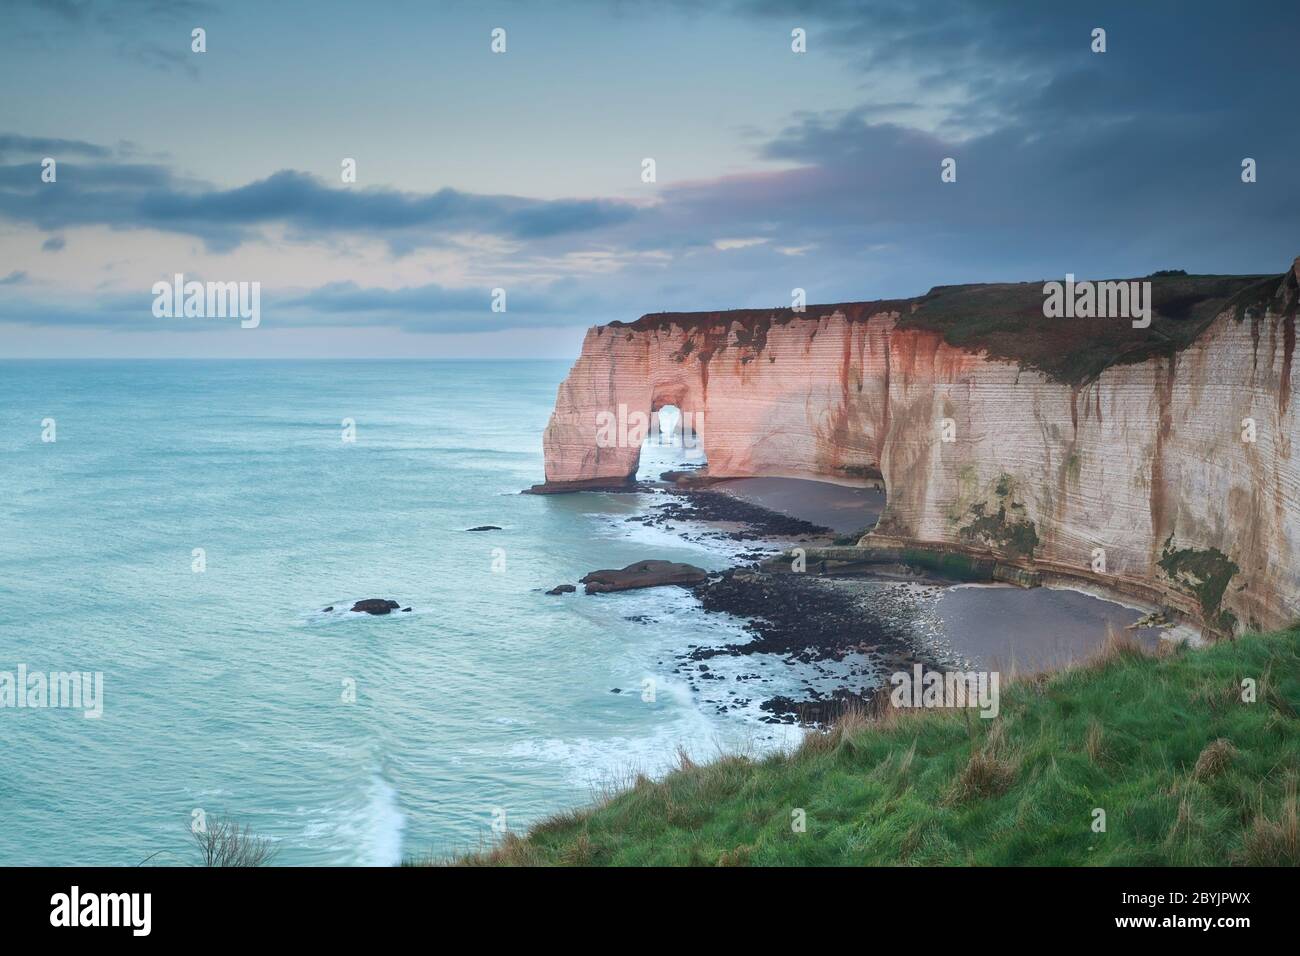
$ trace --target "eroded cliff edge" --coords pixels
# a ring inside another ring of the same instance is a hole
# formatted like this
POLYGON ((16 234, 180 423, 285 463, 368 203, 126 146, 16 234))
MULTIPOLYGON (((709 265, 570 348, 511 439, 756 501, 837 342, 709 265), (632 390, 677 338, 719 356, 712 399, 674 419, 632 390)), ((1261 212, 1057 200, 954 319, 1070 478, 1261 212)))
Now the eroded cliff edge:
POLYGON ((1297 435, 1293 360, 1300 259, 1283 276, 1153 276, 1156 318, 1146 330, 1121 319, 1046 319, 1041 282, 940 288, 915 299, 773 310, 653 315, 588 330, 581 354, 561 387, 544 437, 546 490, 571 490, 624 482, 637 471, 639 445, 596 440, 602 414, 648 413, 671 403, 701 422, 700 433, 711 476, 781 475, 840 480, 884 479, 887 509, 862 547, 934 547, 997 558, 1034 571, 1088 580, 1168 604, 1219 632, 1281 627, 1300 617, 1300 475, 1291 454, 1297 435))

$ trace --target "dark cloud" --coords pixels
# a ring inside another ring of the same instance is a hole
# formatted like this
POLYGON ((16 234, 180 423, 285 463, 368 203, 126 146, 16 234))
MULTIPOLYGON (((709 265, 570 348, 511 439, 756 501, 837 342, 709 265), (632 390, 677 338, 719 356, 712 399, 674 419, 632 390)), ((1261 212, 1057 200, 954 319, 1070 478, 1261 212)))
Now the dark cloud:
MULTIPOLYGON (((1247 115, 1259 122, 1279 121, 1292 110, 1300 69, 1293 38, 1300 27, 1300 8, 1291 0, 1261 0, 1241 9, 1209 0, 1091 0, 1086 4, 1047 4, 1037 0, 871 0, 734 0, 724 5, 733 16, 787 30, 796 24, 808 30, 808 56, 827 54, 844 59, 862 73, 864 88, 898 89, 900 83, 912 85, 916 104, 927 104, 934 118, 933 127, 957 138, 1009 125, 1054 120, 1065 110, 1074 121, 1213 113, 1247 115), (1107 53, 1091 53, 1091 31, 1099 26, 1107 31, 1107 53)), ((718 12, 718 5, 678 0, 684 10, 718 12)))
POLYGON ((1281 271, 1300 250, 1300 181, 1293 172, 1300 134, 1292 120, 1300 61, 1292 52, 1300 11, 1293 3, 1265 2, 1242 14, 1217 5, 1192 3, 1094 4, 1081 12, 1027 2, 983 3, 943 0, 934 4, 752 1, 734 5, 739 12, 808 27, 810 51, 827 49, 849 58, 872 80, 912 82, 915 96, 884 111, 872 101, 844 113, 803 113, 759 149, 765 158, 798 164, 798 169, 666 188, 654 224, 673 246, 718 231, 771 236, 773 242, 742 254, 760 270, 771 271, 776 245, 818 244, 817 261, 801 261, 804 280, 850 297, 916 292, 933 283, 1000 278, 1031 279, 1060 274, 1129 275, 1167 266, 1200 271, 1281 271), (907 112, 908 102, 929 111, 925 129, 880 120, 907 112), (958 161, 958 182, 940 183, 940 161, 949 156, 958 161), (1241 183, 1241 161, 1248 156, 1259 162, 1259 182, 1241 183), (1107 53, 1090 52, 1091 29, 1107 29, 1107 53))
POLYGON ((351 282, 332 283, 303 294, 269 299, 283 321, 290 323, 358 325, 391 324, 409 331, 485 331, 533 325, 546 326, 570 324, 611 309, 612 298, 593 285, 580 284, 567 280, 541 285, 532 283, 516 284, 503 280, 498 286, 450 287, 434 284, 396 289, 363 287, 351 282), (498 287, 505 290, 505 312, 492 312, 493 290, 498 287))
MULTIPOLYGON (((304 294, 284 298, 281 303, 285 309, 298 313, 343 317, 358 323, 380 320, 392 322, 395 316, 421 316, 443 323, 448 318, 477 320, 479 326, 491 315, 491 290, 487 288, 450 288, 435 284, 397 289, 366 288, 350 281, 327 284, 304 294)), ((515 306, 515 313, 521 314, 520 303, 515 306)))
POLYGON ((964 141, 950 141, 906 127, 868 123, 854 113, 802 120, 769 144, 766 155, 802 164, 794 170, 666 188, 654 225, 681 242, 698 235, 764 235, 772 241, 747 255, 772 259, 774 247, 815 244, 820 262, 834 265, 834 298, 908 294, 945 282, 1040 278, 1069 271, 1097 276, 1141 274, 1159 268, 1230 272, 1281 272, 1300 250, 1300 184, 1287 167, 1299 144, 1294 130, 1283 130, 1243 147, 1240 141, 1207 147, 1208 125, 1131 119, 1078 127, 1063 123, 1042 134, 1014 126, 964 141), (1239 176, 1244 155, 1259 161, 1260 181, 1245 185, 1239 176), (941 161, 956 160, 957 182, 941 182, 941 161))
POLYGON ((246 226, 280 221, 302 229, 385 233, 389 231, 427 230, 433 233, 464 229, 519 238, 529 238, 590 229, 629 220, 635 212, 630 205, 605 200, 531 200, 518 197, 478 195, 447 188, 428 195, 373 188, 361 189, 328 187, 307 174, 286 170, 254 183, 231 190, 196 193, 157 191, 141 197, 140 212, 149 223, 175 226, 178 230, 201 234, 205 223, 246 226))
MULTIPOLYGON (((393 289, 360 286, 352 282, 340 282, 300 291, 264 289, 260 295, 262 329, 390 326, 416 332, 484 332, 515 328, 569 325, 598 315, 610 320, 623 314, 619 297, 566 280, 545 284, 504 282, 506 311, 492 311, 493 287, 449 287, 436 284, 393 289)), ((12 293, 0 294, 0 323, 76 327, 103 327, 121 331, 205 331, 234 320, 184 317, 158 318, 152 315, 153 292, 143 286, 137 293, 104 293, 88 299, 60 295, 38 298, 12 293)), ((16 273, 0 280, 0 287, 24 285, 26 273, 16 273)), ((212 279, 238 281, 233 277, 185 273, 186 280, 203 282, 212 279)))
POLYGON ((52 236, 42 243, 42 250, 48 252, 58 252, 63 250, 66 246, 66 241, 63 237, 57 236, 52 236))
POLYGON ((105 22, 116 20, 125 30, 145 22, 179 20, 216 9, 213 4, 194 0, 8 0, 16 7, 26 6, 34 10, 48 13, 69 22, 80 22, 93 18, 105 22))
POLYGON ((13 158, 19 157, 38 160, 48 157, 58 158, 69 155, 93 158, 107 158, 112 155, 112 151, 103 146, 79 140, 44 137, 29 137, 11 133, 0 133, 0 162, 6 162, 13 158))
POLYGON ((183 72, 193 77, 197 76, 196 58, 191 54, 189 28, 221 12, 218 5, 200 0, 5 0, 7 7, 5 14, 12 19, 15 30, 21 24, 21 36, 26 44, 54 52, 63 46, 70 31, 116 37, 115 50, 120 57, 149 68, 169 72, 183 72))
POLYGON ((380 237, 402 250, 436 244, 455 232, 468 231, 517 239, 538 239, 582 232, 629 221, 636 213, 630 204, 606 200, 538 200, 509 196, 478 195, 447 188, 432 194, 407 193, 389 189, 329 187, 310 175, 287 170, 248 185, 226 190, 197 187, 179 180, 165 166, 137 164, 59 164, 57 183, 42 183, 39 163, 0 166, 0 215, 50 230, 101 224, 116 228, 149 228, 198 236, 214 249, 229 249, 253 236, 257 227, 280 223, 305 235, 321 238, 337 235, 380 237))

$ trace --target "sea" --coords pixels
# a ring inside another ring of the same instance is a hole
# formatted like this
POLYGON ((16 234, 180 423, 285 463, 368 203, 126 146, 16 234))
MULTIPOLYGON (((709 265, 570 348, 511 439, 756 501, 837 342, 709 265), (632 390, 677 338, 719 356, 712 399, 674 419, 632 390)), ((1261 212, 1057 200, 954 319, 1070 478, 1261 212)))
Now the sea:
MULTIPOLYGON (((0 865, 193 865, 199 861, 194 832, 214 820, 229 820, 270 841, 283 865, 389 865, 471 851, 680 761, 793 746, 805 731, 763 720, 762 694, 796 693, 828 679, 755 654, 737 662, 762 695, 717 679, 704 688, 679 668, 688 647, 746 640, 741 620, 703 611, 689 590, 673 587, 598 596, 545 594, 588 573, 654 556, 720 570, 743 546, 724 537, 686 536, 635 520, 656 504, 653 494, 524 495, 519 492, 543 478, 541 436, 568 363, 544 361, 139 361, 0 361, 0 705, 7 673, 13 700, 0 708, 0 865), (19 674, 85 675, 82 704, 21 694, 19 674), (408 610, 375 617, 346 610, 365 598, 389 598, 408 610)), ((685 449, 656 447, 642 456, 646 478, 690 457, 685 449)))

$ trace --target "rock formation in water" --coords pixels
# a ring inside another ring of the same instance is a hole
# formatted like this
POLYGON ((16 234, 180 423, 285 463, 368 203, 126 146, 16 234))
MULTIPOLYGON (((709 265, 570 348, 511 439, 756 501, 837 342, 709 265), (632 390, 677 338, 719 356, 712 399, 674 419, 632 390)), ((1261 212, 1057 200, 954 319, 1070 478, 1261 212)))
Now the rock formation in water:
MULTIPOLYGON (((366 613, 373 615, 386 615, 400 608, 399 603, 388 599, 365 599, 357 601, 352 607, 350 611, 366 613)), ((409 611, 410 607, 403 610, 409 611)))
POLYGON ((860 541, 861 547, 924 548, 988 557, 1053 576, 1089 580, 1170 606, 1220 633, 1284 625, 1300 617, 1300 474, 1291 452, 1298 437, 1292 368, 1300 262, 1282 277, 1152 275, 1155 318, 1146 329, 1123 319, 1044 318, 1042 283, 941 287, 915 299, 789 309, 655 315, 589 329, 581 354, 561 387, 544 438, 546 483, 536 490, 550 492, 622 485, 635 475, 640 452, 637 416, 675 405, 697 429, 711 477, 774 475, 857 482, 883 479, 888 503, 877 527, 860 541))
POLYGON ((701 583, 708 578, 707 572, 692 565, 661 560, 646 560, 631 564, 621 569, 604 569, 591 572, 580 579, 587 594, 593 594, 670 585, 693 585, 701 583))

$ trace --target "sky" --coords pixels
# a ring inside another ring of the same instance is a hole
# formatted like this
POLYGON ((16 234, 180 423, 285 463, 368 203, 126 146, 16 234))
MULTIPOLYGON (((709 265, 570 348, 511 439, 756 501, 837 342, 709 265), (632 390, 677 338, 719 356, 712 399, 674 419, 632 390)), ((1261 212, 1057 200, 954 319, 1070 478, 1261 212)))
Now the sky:
POLYGON ((191 0, 4 0, 0 15, 0 358, 239 357, 574 358, 587 326, 653 312, 789 306, 796 287, 814 304, 912 295, 948 283, 1140 276, 1169 267, 1204 273, 1282 273, 1300 253, 1300 125, 1295 122, 1300 4, 1285 2, 1040 3, 1028 0, 611 2, 195 2, 191 0), (259 283, 260 323, 245 329, 238 317, 155 316, 153 286, 180 273, 189 281, 259 283), (1243 159, 1255 160, 1256 182, 1242 182, 1243 159), (343 182, 343 160, 355 160, 356 182, 343 182), (955 160, 955 182, 940 176, 945 159, 955 160), (193 50, 194 29, 205 31, 206 50, 193 50), (1096 28, 1105 30, 1105 52, 1094 52, 1096 28))

